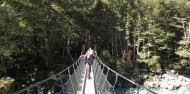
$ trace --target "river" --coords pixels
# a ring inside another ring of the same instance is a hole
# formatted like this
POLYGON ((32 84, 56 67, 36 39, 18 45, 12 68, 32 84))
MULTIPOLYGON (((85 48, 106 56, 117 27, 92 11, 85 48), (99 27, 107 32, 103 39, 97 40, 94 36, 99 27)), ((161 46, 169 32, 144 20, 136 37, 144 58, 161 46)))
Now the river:
MULTIPOLYGON (((186 86, 183 86, 176 90, 172 90, 162 89, 150 89, 153 91, 158 94, 190 94, 190 85, 186 86)), ((152 94, 150 93, 146 90, 142 89, 139 89, 139 93, 138 93, 137 89, 129 89, 121 88, 117 88, 115 89, 116 93, 116 94, 152 94)))

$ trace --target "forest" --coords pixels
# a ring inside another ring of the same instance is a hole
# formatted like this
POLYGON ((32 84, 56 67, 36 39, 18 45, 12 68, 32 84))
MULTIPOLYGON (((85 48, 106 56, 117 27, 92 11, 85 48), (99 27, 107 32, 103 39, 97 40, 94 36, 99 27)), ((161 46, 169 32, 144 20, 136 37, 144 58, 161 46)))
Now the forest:
POLYGON ((125 76, 129 76, 133 79, 133 75, 143 72, 155 74, 161 74, 170 69, 177 71, 180 74, 190 77, 190 0, 0 0, 0 93, 4 93, 10 85, 14 84, 15 87, 15 91, 35 83, 48 77, 62 70, 77 60, 81 54, 82 50, 86 50, 89 47, 95 48, 99 56, 109 67, 125 76))

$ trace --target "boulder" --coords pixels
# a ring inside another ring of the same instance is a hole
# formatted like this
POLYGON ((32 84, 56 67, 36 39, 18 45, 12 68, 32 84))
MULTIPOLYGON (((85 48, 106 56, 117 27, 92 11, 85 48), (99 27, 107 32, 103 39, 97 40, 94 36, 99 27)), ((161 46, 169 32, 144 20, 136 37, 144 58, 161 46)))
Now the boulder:
POLYGON ((13 81, 15 80, 9 77, 4 77, 0 79, 0 94, 4 94, 7 89, 11 84, 11 83, 15 82, 13 81))
POLYGON ((167 73, 166 73, 162 75, 149 76, 149 79, 146 80, 144 84, 145 85, 148 87, 153 88, 161 88, 171 90, 176 90, 181 87, 184 86, 189 86, 190 84, 190 79, 182 75, 176 74, 177 73, 173 70, 168 70, 167 73))

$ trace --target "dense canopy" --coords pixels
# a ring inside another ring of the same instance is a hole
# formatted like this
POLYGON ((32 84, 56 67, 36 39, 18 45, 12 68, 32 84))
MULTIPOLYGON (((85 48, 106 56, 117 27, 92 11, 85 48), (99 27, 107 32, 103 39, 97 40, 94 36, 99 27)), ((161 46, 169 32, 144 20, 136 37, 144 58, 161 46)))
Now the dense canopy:
POLYGON ((45 78, 62 70, 73 63, 81 55, 82 47, 87 48, 91 46, 96 49, 98 53, 108 66, 124 75, 130 75, 133 79, 133 73, 140 72, 141 69, 145 69, 153 73, 162 73, 167 69, 172 69, 177 70, 180 74, 189 75, 190 71, 190 0, 0 0, 0 58, 0 77, 10 77, 14 79, 15 91, 45 78), (134 68, 136 70, 128 70, 134 68))

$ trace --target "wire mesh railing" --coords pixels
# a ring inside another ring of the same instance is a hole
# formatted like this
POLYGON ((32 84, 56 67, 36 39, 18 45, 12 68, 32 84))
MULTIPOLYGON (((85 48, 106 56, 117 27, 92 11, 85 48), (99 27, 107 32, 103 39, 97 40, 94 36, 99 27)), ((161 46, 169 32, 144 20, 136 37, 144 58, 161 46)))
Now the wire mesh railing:
MULTIPOLYGON (((64 70, 44 80, 38 82, 32 85, 20 90, 16 92, 10 94, 76 94, 78 90, 80 90, 79 84, 80 84, 82 80, 82 74, 84 74, 85 66, 84 60, 82 60, 79 58, 75 63, 68 67, 64 70)), ((8 94, 10 93, 9 91, 8 94)))
MULTIPOLYGON (((75 94, 79 93, 77 91, 81 90, 80 83, 82 83, 83 74, 85 73, 85 61, 80 58, 76 61, 76 62, 64 70, 44 80, 38 82, 30 86, 16 92, 10 94, 75 94)), ((96 92, 98 94, 140 94, 139 91, 139 90, 143 89, 146 90, 147 93, 143 93, 146 94, 156 94, 156 93, 150 90, 143 86, 142 86, 135 82, 127 78, 116 72, 101 62, 97 55, 96 54, 96 59, 94 59, 92 67, 94 76, 94 81, 96 92)))
POLYGON ((97 55, 96 59, 94 59, 93 67, 94 79, 96 91, 97 94, 143 94, 157 94, 157 93, 143 86, 138 84, 138 83, 127 78, 116 72, 107 66, 103 63, 101 61, 97 55))

